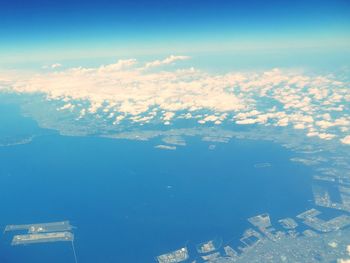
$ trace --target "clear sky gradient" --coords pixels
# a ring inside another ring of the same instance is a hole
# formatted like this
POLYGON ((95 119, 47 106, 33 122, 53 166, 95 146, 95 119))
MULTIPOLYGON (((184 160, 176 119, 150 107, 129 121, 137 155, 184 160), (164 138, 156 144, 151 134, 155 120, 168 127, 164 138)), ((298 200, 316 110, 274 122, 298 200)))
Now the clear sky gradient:
POLYGON ((285 50, 310 48, 328 50, 350 50, 350 0, 303 0, 269 1, 247 0, 243 1, 229 0, 151 0, 147 1, 137 0, 120 1, 102 0, 51 1, 47 0, 0 0, 0 58, 3 63, 14 63, 33 60, 58 59, 71 59, 93 57, 104 57, 120 55, 153 55, 165 53, 226 52, 238 52, 246 50, 258 50, 277 49, 285 50))

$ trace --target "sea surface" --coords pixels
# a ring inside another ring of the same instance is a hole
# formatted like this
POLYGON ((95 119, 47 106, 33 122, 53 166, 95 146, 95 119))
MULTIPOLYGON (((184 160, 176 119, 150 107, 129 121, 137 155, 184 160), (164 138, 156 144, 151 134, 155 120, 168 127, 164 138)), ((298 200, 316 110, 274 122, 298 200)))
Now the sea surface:
MULTIPOLYGON (((119 140, 91 137, 67 137, 51 131, 44 131, 31 119, 21 116, 19 109, 13 106, 0 106, 1 123, 7 123, 0 128, 0 136, 41 134, 28 143, 0 147, 0 228, 8 224, 19 224, 69 220, 74 225, 75 245, 78 262, 91 263, 102 263, 115 262, 132 263, 155 262, 155 256, 187 245, 193 256, 195 244, 215 238, 221 238, 225 244, 235 245, 244 231, 250 226, 246 219, 260 213, 269 212, 273 223, 283 217, 292 217, 312 206, 311 168, 290 161, 293 152, 271 142, 247 140, 232 140, 228 143, 205 142, 196 137, 186 138, 187 145, 173 151, 153 148, 161 142, 157 140, 143 141, 119 140), (267 167, 255 167, 261 163, 270 163, 267 167), (211 149, 210 144, 216 144, 215 149, 211 149)), ((14 247, 10 245, 13 233, 5 233, 0 240, 0 263, 74 263, 71 243, 40 244, 14 247)))

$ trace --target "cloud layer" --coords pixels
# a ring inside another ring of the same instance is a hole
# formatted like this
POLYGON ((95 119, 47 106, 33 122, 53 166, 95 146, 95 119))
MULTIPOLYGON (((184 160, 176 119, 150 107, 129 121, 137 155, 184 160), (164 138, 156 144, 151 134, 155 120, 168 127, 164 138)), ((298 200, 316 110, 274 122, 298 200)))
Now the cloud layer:
POLYGON ((95 68, 86 68, 82 67, 59 70, 56 66, 49 72, 26 76, 19 75, 11 78, 0 77, 0 88, 11 85, 11 90, 21 93, 42 93, 50 100, 60 100, 65 103, 57 109, 61 111, 79 111, 79 118, 84 118, 88 116, 105 114, 116 125, 122 121, 129 121, 141 124, 149 123, 158 117, 166 126, 179 119, 193 119, 200 124, 211 123, 216 126, 226 122, 232 122, 242 125, 258 125, 289 126, 295 129, 304 130, 307 136, 329 140, 337 138, 344 144, 350 144, 350 92, 348 84, 338 80, 333 76, 308 75, 303 73, 276 69, 265 72, 254 72, 244 73, 232 72, 224 74, 212 74, 193 68, 166 70, 166 65, 190 58, 186 56, 171 56, 163 59, 140 64, 136 59, 120 60, 113 64, 105 65, 95 68))

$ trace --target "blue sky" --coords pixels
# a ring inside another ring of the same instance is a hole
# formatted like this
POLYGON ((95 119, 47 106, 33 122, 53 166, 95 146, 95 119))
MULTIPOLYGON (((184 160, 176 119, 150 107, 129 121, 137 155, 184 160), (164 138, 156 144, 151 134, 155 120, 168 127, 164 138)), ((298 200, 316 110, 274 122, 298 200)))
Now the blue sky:
POLYGON ((320 48, 330 50, 349 50, 350 42, 350 2, 345 0, 313 1, 261 1, 187 0, 114 1, 108 0, 93 1, 89 0, 81 1, 6 0, 0 2, 0 57, 3 62, 15 63, 24 61, 52 59, 69 59, 93 57, 103 57, 129 55, 148 55, 204 52, 238 52, 243 50, 320 48))

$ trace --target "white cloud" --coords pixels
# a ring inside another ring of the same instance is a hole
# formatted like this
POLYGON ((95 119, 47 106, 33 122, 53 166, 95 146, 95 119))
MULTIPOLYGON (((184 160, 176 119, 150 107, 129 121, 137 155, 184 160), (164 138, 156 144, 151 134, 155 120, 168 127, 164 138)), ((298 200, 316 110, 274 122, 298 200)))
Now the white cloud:
POLYGON ((150 62, 146 63, 145 68, 149 68, 156 67, 164 65, 172 64, 173 63, 180 60, 186 60, 190 58, 191 57, 185 56, 176 56, 172 55, 162 60, 157 60, 150 62))
POLYGON ((70 103, 68 103, 58 109, 59 110, 63 110, 74 109, 75 107, 76 106, 70 103))
POLYGON ((55 63, 51 65, 50 68, 55 69, 63 66, 59 63, 55 63))
POLYGON ((350 135, 349 135, 345 137, 340 140, 343 144, 349 144, 350 146, 350 135))
POLYGON ((337 136, 336 135, 328 133, 323 133, 312 130, 306 134, 308 135, 306 136, 311 137, 319 137, 320 139, 329 140, 330 140, 337 136))
POLYGON ((46 69, 56 69, 62 67, 62 64, 58 63, 53 63, 55 64, 47 65, 46 65, 41 68, 46 69))
POLYGON ((323 129, 327 129, 335 125, 334 123, 328 121, 322 120, 321 121, 317 121, 316 124, 316 125, 321 127, 323 129))
POLYGON ((173 112, 165 112, 163 115, 162 119, 165 121, 170 121, 175 115, 175 113, 173 112))
POLYGON ((259 121, 256 119, 246 119, 242 120, 237 120, 236 123, 239 124, 244 124, 242 125, 251 124, 255 124, 259 121))
POLYGON ((318 136, 319 138, 327 140, 334 139, 332 138, 336 137, 336 135, 328 133, 319 133, 318 136))
POLYGON ((277 126, 287 126, 289 123, 289 119, 287 118, 281 118, 283 119, 279 119, 277 122, 277 126))
POLYGON ((259 114, 260 114, 260 112, 256 110, 253 110, 249 112, 242 112, 238 113, 235 117, 237 119, 247 119, 245 118, 255 116, 259 114))
POLYGON ((162 145, 157 145, 153 148, 165 150, 176 150, 177 148, 176 146, 162 145))
POLYGON ((102 66, 98 68, 74 68, 63 71, 38 74, 26 79, 19 79, 14 83, 13 88, 16 92, 31 93, 44 93, 51 99, 82 100, 86 100, 90 102, 90 107, 86 110, 91 113, 95 113, 101 108, 103 104, 113 104, 115 111, 133 115, 138 115, 147 112, 152 106, 156 106, 165 111, 194 110, 206 109, 220 112, 231 111, 235 111, 244 108, 245 104, 242 99, 235 95, 224 91, 230 83, 223 82, 223 80, 217 81, 215 76, 209 76, 204 73, 190 69, 179 70, 167 72, 147 73, 140 71, 140 68, 131 68, 136 64, 136 60, 122 60, 114 64, 102 66))
POLYGON ((294 126, 295 129, 305 129, 306 128, 304 123, 296 123, 294 126))
POLYGON ((137 60, 135 59, 128 59, 124 60, 119 60, 115 63, 114 64, 104 65, 99 68, 98 67, 98 72, 101 73, 109 73, 119 71, 124 69, 129 68, 137 63, 137 60))
POLYGON ((214 122, 216 124, 221 124, 221 123, 225 118, 227 116, 223 115, 219 116, 215 115, 209 115, 207 116, 202 119, 198 121, 199 123, 203 124, 207 122, 214 122))
POLYGON ((141 64, 135 59, 120 60, 115 63, 94 68, 86 68, 80 67, 35 74, 0 73, 0 89, 10 86, 13 91, 21 93, 44 93, 49 100, 59 100, 65 103, 58 109, 63 110, 77 111, 78 120, 87 116, 105 114, 106 118, 113 120, 114 125, 127 120, 141 124, 149 122, 156 118, 162 121, 164 125, 169 125, 179 119, 194 119, 203 124, 209 122, 219 125, 224 122, 234 122, 238 124, 252 124, 282 126, 288 126, 305 131, 310 138, 314 136, 327 140, 339 137, 344 144, 348 144, 348 136, 344 137, 348 132, 350 124, 349 110, 350 92, 345 83, 321 76, 308 76, 299 72, 285 71, 278 69, 262 72, 211 74, 192 68, 165 70, 157 70, 157 66, 165 65, 190 58, 186 56, 170 56, 164 59, 141 64), (265 108, 258 105, 265 100, 269 102, 269 106, 265 108), (84 106, 75 107, 75 101, 85 101, 84 106), (153 67, 152 71, 144 70, 153 67))

